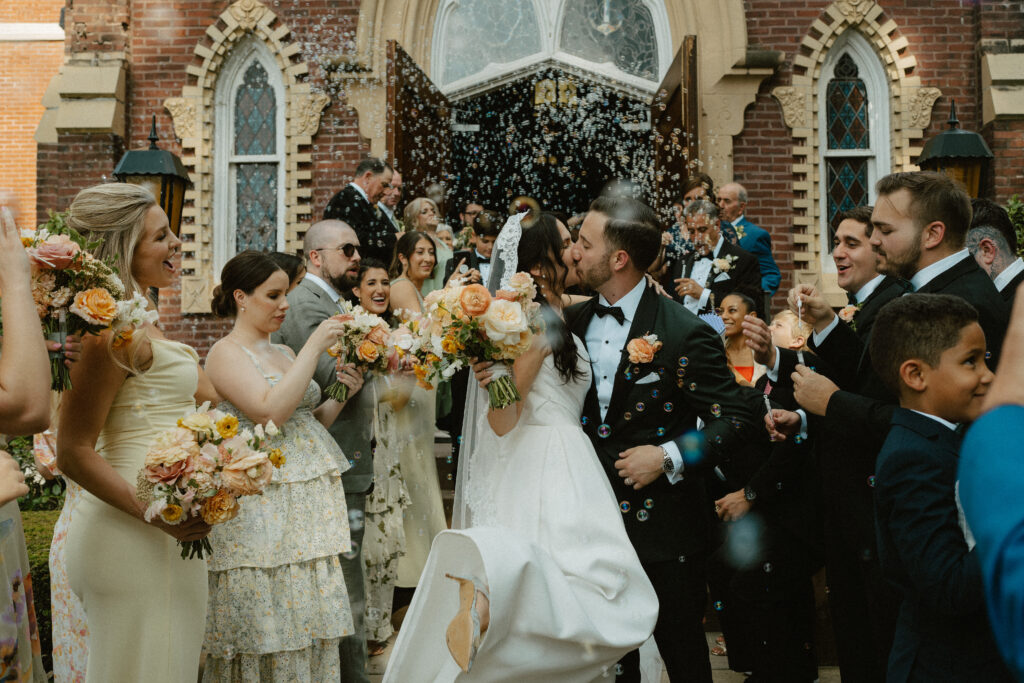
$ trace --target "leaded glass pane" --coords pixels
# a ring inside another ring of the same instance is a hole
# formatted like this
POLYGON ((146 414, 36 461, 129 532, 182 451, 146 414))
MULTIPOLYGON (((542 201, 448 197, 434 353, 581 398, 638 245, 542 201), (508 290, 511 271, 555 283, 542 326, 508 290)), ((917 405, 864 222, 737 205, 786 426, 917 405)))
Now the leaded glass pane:
POLYGON ((566 6, 559 44, 563 51, 596 63, 610 62, 626 73, 649 80, 655 80, 658 75, 657 43, 651 11, 639 0, 569 0, 566 6))
POLYGON ((835 77, 828 84, 826 94, 826 115, 828 143, 828 149, 870 149, 867 90, 863 81, 859 79, 856 65, 847 53, 840 58, 835 70, 835 77))
POLYGON ((867 158, 828 158, 827 163, 827 192, 829 239, 828 243, 831 244, 838 224, 837 217, 840 213, 868 203, 867 158))
POLYGON ((249 163, 236 165, 236 252, 251 249, 259 251, 275 251, 277 247, 277 222, 278 163, 249 163))
POLYGON ((242 83, 236 92, 234 113, 235 137, 235 155, 260 155, 276 153, 276 99, 274 91, 268 80, 268 74, 261 64, 254 60, 245 72, 242 83))
POLYGON ((446 22, 444 41, 447 51, 444 57, 443 83, 447 84, 477 73, 490 64, 506 64, 539 52, 542 50, 540 29, 533 5, 529 0, 464 0, 455 5, 446 22))

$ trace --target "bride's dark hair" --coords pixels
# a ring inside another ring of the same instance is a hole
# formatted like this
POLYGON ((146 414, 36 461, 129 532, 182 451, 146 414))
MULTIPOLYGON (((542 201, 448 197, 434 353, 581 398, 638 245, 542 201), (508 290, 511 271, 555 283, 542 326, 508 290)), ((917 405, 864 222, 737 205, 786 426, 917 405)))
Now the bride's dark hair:
MULTIPOLYGON (((524 227, 518 247, 518 271, 530 273, 531 269, 538 268, 557 296, 562 294, 567 272, 560 259, 563 243, 555 217, 548 213, 542 213, 531 227, 524 227)), ((577 365, 578 354, 575 340, 562 319, 552 311, 538 284, 535 300, 541 304, 547 326, 547 332, 552 348, 552 355, 555 368, 564 381, 580 380, 584 375, 577 365)))

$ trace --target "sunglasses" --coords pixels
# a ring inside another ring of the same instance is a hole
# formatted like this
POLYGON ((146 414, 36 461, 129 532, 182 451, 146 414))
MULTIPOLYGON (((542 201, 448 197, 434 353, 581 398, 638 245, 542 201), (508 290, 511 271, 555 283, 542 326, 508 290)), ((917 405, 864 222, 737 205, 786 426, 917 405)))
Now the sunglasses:
POLYGON ((335 250, 343 253, 345 257, 350 258, 358 251, 358 245, 350 243, 346 243, 338 246, 315 249, 314 251, 328 251, 335 250))

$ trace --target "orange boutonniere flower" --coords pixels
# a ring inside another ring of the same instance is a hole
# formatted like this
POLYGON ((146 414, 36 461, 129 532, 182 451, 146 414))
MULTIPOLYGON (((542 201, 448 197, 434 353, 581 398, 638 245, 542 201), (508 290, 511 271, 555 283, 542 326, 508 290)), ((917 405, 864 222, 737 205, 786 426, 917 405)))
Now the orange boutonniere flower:
POLYGON ((629 361, 632 363, 650 363, 653 359, 656 353, 662 348, 663 344, 655 335, 650 334, 635 338, 629 341, 626 348, 629 355, 629 361))

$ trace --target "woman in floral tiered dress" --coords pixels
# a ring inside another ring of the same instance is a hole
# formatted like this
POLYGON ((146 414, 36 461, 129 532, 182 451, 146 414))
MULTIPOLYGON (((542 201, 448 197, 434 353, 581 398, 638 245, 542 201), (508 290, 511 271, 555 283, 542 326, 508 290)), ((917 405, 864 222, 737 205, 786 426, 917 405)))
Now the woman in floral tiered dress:
MULTIPOLYGON (((323 425, 332 423, 344 404, 330 399, 320 404, 320 392, 312 377, 319 357, 335 342, 343 326, 333 318, 323 321, 296 357, 287 347, 270 344, 270 334, 279 328, 287 309, 288 277, 267 255, 247 250, 227 262, 213 300, 213 312, 236 320, 233 330, 211 348, 206 371, 225 401, 217 407, 238 417, 239 430, 274 421, 283 432, 270 445, 281 448, 286 460, 262 495, 246 498, 236 519, 216 526, 210 537, 214 552, 208 561, 210 597, 206 631, 204 681, 335 681, 340 679, 339 640, 353 631, 353 619, 339 556, 352 550, 340 466, 347 470, 347 461, 323 425)), ((350 366, 342 366, 337 376, 354 394, 362 386, 362 377, 350 366)))

